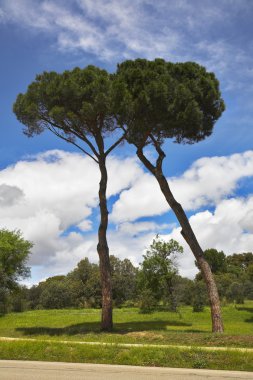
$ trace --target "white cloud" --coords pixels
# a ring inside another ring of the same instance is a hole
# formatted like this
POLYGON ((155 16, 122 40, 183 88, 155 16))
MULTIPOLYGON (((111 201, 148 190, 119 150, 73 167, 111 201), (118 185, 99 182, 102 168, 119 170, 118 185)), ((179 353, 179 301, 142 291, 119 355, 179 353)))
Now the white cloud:
POLYGON ((236 189, 238 185, 238 181, 246 177, 253 176, 253 151, 248 151, 240 154, 234 154, 229 156, 205 157, 198 160, 180 177, 171 179, 171 187, 174 194, 187 210, 191 210, 208 205, 213 205, 228 195, 231 195, 236 189))
MULTIPOLYGON (((240 198, 234 198, 221 201, 213 213, 206 211, 198 213, 190 218, 190 222, 203 249, 214 248, 218 250, 223 250, 226 255, 243 252, 252 252, 253 242, 253 221, 248 219, 249 215, 253 216, 253 195, 246 199, 240 198)), ((171 234, 180 240, 185 247, 185 251, 184 255, 180 261, 181 271, 183 275, 191 276, 196 273, 196 269, 194 266, 194 259, 192 254, 179 235, 179 228, 171 234)))
POLYGON ((132 223, 128 222, 122 223, 119 226, 118 231, 121 233, 128 235, 136 236, 141 233, 144 233, 151 232, 154 234, 158 234, 162 231, 166 229, 171 229, 175 227, 175 224, 159 224, 154 222, 150 222, 146 221, 148 222, 138 222, 132 223))
POLYGON ((168 205, 160 191, 157 183, 154 177, 149 174, 145 173, 136 180, 132 187, 128 189, 121 192, 119 199, 113 206, 111 220, 116 223, 119 223, 127 221, 133 221, 141 217, 148 216, 152 216, 162 214, 169 209, 168 205))
MULTIPOLYGON (((220 200, 229 195, 233 194, 237 187, 239 180, 246 177, 253 176, 253 151, 248 151, 240 154, 235 154, 225 157, 205 157, 198 160, 185 172, 180 177, 172 178, 168 178, 173 194, 186 210, 195 210, 201 207, 213 205, 217 204, 220 200)), ((155 179, 150 175, 145 173, 138 179, 130 189, 125 190, 121 193, 118 201, 114 204, 111 218, 114 222, 133 221, 141 217, 159 215, 164 213, 170 209, 163 196, 155 179)))
MULTIPOLYGON (((75 225, 84 231, 90 230, 92 225, 90 218, 92 211, 98 204, 98 195, 99 171, 97 165, 88 157, 78 154, 55 150, 40 154, 32 159, 20 161, 13 166, 8 167, 0 172, 0 228, 19 229, 23 232, 25 237, 35 243, 30 263, 36 265, 51 265, 53 258, 66 254, 66 260, 73 262, 69 258, 78 254, 81 242, 77 238, 78 245, 76 249, 73 238, 80 235, 61 236, 65 230, 75 225)), ((140 174, 141 170, 133 157, 123 160, 112 157, 108 161, 108 170, 110 182, 108 189, 108 197, 116 194, 131 185, 140 174)), ((82 250, 82 258, 85 254, 85 250, 82 250)))
POLYGON ((1 184, 0 187, 0 206, 7 207, 12 205, 18 202, 23 196, 23 191, 16 186, 10 186, 5 184, 1 184))
MULTIPOLYGON (((40 278, 70 271, 82 258, 87 257, 93 262, 98 260, 96 249, 98 235, 91 225, 98 223, 92 211, 99 205, 97 196, 99 177, 99 172, 96 164, 88 157, 75 153, 54 150, 36 156, 27 160, 20 161, 0 172, 0 228, 19 229, 23 232, 25 238, 35 243, 30 263, 34 268, 37 277, 31 280, 36 281, 40 278), (79 227, 71 232, 65 233, 70 226, 79 227)), ((200 205, 208 208, 212 202, 216 206, 213 212, 207 210, 198 212, 189 219, 204 250, 211 247, 224 250, 226 254, 243 251, 250 251, 253 243, 253 196, 242 198, 235 197, 227 199, 235 191, 238 181, 246 176, 253 176, 253 151, 226 157, 203 158, 197 161, 180 177, 170 179, 175 191, 183 204, 190 209, 197 209, 200 205)), ((166 239, 173 238, 179 241, 185 248, 185 252, 179 259, 181 274, 191 276, 196 272, 193 256, 184 242, 178 227, 166 223, 166 216, 162 222, 146 220, 132 222, 142 216, 163 214, 168 208, 153 177, 143 171, 135 158, 120 159, 112 156, 108 161, 109 183, 108 196, 120 196, 114 205, 112 214, 109 219, 120 224, 114 228, 110 228, 108 234, 110 253, 122 258, 129 257, 136 266, 142 261, 142 256, 154 237, 158 233, 166 239)))

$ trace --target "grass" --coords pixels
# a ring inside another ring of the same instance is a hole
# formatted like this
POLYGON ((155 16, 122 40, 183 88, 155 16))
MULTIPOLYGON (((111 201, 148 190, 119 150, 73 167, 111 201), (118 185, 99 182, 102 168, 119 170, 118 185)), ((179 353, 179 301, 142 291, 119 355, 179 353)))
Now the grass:
POLYGON ((77 345, 73 343, 63 344, 56 342, 47 343, 42 341, 30 342, 16 341, 18 342, 0 342, 0 353, 1 359, 30 360, 55 361, 87 363, 114 364, 129 365, 170 367, 183 368, 206 368, 213 369, 253 371, 253 353, 224 351, 220 352, 211 351, 205 352, 195 348, 190 350, 186 350, 175 348, 165 348, 161 349, 151 348, 138 348, 132 347, 124 348, 120 347, 88 346, 77 345))
POLYGON ((166 311, 161 311, 150 314, 140 314, 137 309, 114 309, 114 331, 110 333, 101 333, 100 328, 100 311, 92 309, 74 310, 40 310, 21 313, 13 313, 0 317, 0 337, 32 338, 36 341, 0 341, 0 359, 42 360, 84 362, 181 367, 245 370, 253 371, 253 352, 217 351, 205 351, 197 348, 202 346, 215 347, 244 347, 253 348, 253 302, 250 301, 240 306, 229 305, 223 308, 223 315, 225 327, 225 334, 211 334, 210 313, 207 307, 203 313, 193 313, 190 307, 182 307, 179 314, 166 311), (181 345, 192 346, 190 350, 177 347, 150 347, 88 346, 73 343, 76 341, 83 342, 99 341, 100 342, 156 344, 169 345, 181 345), (62 340, 70 342, 62 345, 62 340), (50 340, 50 342, 43 342, 43 340, 50 340))

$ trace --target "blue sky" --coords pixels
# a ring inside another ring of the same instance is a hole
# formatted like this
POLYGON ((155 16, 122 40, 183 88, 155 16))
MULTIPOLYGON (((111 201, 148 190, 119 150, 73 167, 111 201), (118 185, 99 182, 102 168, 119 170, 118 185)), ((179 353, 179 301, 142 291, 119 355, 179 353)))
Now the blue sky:
MULTIPOLYGON (((201 243, 204 248, 213 247, 224 250, 228 254, 252 249, 253 188, 252 184, 253 168, 253 106, 253 28, 252 24, 253 4, 251 0, 190 1, 140 0, 133 2, 129 0, 76 0, 60 1, 0 0, 1 87, 0 102, 0 227, 20 228, 26 237, 35 242, 34 252, 31 258, 32 274, 31 283, 51 275, 67 272, 85 255, 96 262, 96 230, 98 219, 96 190, 98 178, 97 168, 87 159, 81 156, 77 149, 47 132, 31 140, 22 134, 22 127, 16 120, 11 107, 19 92, 24 92, 37 73, 53 70, 60 72, 77 66, 82 67, 93 64, 113 72, 117 63, 127 59, 141 57, 151 59, 158 57, 171 61, 195 61, 214 71, 220 82, 222 94, 226 104, 226 111, 217 123, 212 136, 205 141, 191 146, 181 146, 168 142, 166 146, 167 158, 165 164, 165 170, 177 197, 185 207, 201 243), (75 185, 69 189, 70 177, 75 185)), ((156 188, 156 184, 139 163, 130 147, 126 145, 115 152, 109 163, 111 183, 109 205, 111 211, 109 233, 111 252, 121 257, 129 257, 136 263, 140 262, 143 252, 155 234, 159 233, 167 239, 171 237, 177 238, 183 244, 176 221, 156 188)), ((180 261, 181 272, 191 277, 194 272, 193 259, 185 246, 185 252, 180 261)))

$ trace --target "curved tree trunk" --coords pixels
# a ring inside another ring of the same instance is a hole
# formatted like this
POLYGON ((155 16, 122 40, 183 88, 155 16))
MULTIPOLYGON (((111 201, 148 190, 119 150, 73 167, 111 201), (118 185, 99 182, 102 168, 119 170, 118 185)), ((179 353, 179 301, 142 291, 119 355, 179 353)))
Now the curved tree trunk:
POLYGON ((159 156, 156 166, 153 166, 150 162, 144 155, 142 149, 137 149, 137 154, 139 158, 150 172, 154 175, 158 182, 162 192, 164 195, 166 200, 176 216, 182 228, 181 233, 191 250, 196 259, 207 287, 211 310, 212 324, 212 331, 221 333, 224 331, 221 312, 219 296, 216 284, 208 262, 204 258, 203 252, 192 229, 188 219, 181 205, 175 199, 171 191, 168 183, 162 171, 162 162, 165 155, 161 149, 157 148, 159 156))
POLYGON ((106 166, 105 161, 105 157, 101 157, 99 160, 99 166, 101 175, 101 179, 99 185, 99 196, 100 218, 101 216, 100 223, 98 233, 98 241, 97 250, 99 257, 100 273, 102 289, 102 316, 101 329, 105 331, 111 331, 113 327, 112 312, 112 295, 111 274, 109 254, 109 250, 106 235, 108 223, 108 214, 106 194, 107 186, 107 179, 108 179, 106 166))

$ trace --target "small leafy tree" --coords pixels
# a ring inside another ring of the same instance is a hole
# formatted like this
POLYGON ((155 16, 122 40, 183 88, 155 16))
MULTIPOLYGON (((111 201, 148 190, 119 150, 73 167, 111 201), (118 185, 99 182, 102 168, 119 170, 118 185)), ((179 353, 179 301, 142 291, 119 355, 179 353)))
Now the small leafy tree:
POLYGON ((176 311, 177 306, 175 290, 175 279, 178 272, 175 259, 178 254, 183 252, 183 249, 178 242, 172 239, 167 242, 163 240, 157 235, 143 257, 144 259, 141 265, 139 276, 139 284, 140 288, 146 291, 147 289, 152 292, 153 297, 158 301, 162 300, 165 304, 169 304, 172 310, 176 311))
POLYGON ((89 307, 101 307, 101 283, 99 273, 99 268, 97 264, 89 262, 88 258, 85 258, 78 263, 76 268, 67 275, 67 279, 70 288, 73 295, 72 297, 76 305, 76 306, 89 307))
POLYGON ((191 144, 196 143, 211 135, 215 123, 221 115, 225 108, 219 89, 219 83, 214 74, 207 72, 205 68, 193 62, 177 63, 166 62, 162 59, 157 59, 150 61, 143 59, 138 59, 133 61, 129 60, 118 65, 114 86, 114 110, 116 119, 126 134, 127 141, 135 146, 137 155, 146 168, 154 175, 166 200, 176 216, 182 228, 181 233, 192 251, 205 280, 208 291, 211 308, 212 322, 212 328, 214 332, 223 332, 223 326, 218 291, 212 273, 181 204, 177 202, 171 190, 163 171, 163 162, 166 155, 162 145, 168 139, 173 139, 175 143, 191 144), (144 153, 147 146, 153 147, 157 155, 156 163, 152 163, 149 157, 144 153))
POLYGON ((192 300, 193 312, 200 312, 204 311, 204 306, 206 305, 207 301, 207 295, 205 285, 203 282, 203 280, 201 281, 196 281, 194 284, 192 291, 192 300))
POLYGON ((54 72, 45 72, 37 76, 34 82, 30 84, 25 94, 19 94, 14 105, 13 109, 19 121, 25 125, 24 133, 30 137, 40 134, 47 129, 60 138, 74 145, 98 164, 101 176, 99 187, 100 224, 98 231, 98 243, 97 247, 100 263, 100 272, 102 288, 102 316, 101 329, 106 330, 111 330, 113 325, 112 318, 112 291, 110 271, 109 250, 107 240, 108 212, 106 194, 108 177, 107 173, 106 160, 110 152, 123 141, 123 137, 116 134, 115 140, 110 139, 110 146, 106 147, 105 138, 115 132, 118 127, 112 114, 111 103, 112 105, 111 77, 106 71, 93 66, 89 66, 83 69, 76 68, 71 71, 66 71, 61 74, 54 72))
POLYGON ((72 306, 71 301, 71 291, 66 281, 57 281, 56 279, 52 278, 46 281, 43 287, 43 289, 40 295, 39 304, 40 307, 47 309, 60 309, 72 306))
POLYGON ((204 256, 208 263, 209 263, 212 273, 216 274, 219 273, 225 273, 227 270, 226 257, 223 251, 216 251, 218 250, 211 248, 213 249, 208 249, 204 251, 204 256))
POLYGON ((27 261, 31 252, 33 245, 31 242, 24 239, 20 231, 10 231, 6 229, 1 229, 0 232, 0 298, 1 296, 0 302, 2 311, 6 310, 5 306, 9 294, 14 291, 18 289, 18 280, 26 278, 30 276, 30 269, 27 265, 27 261))
POLYGON ((28 299, 29 293, 29 289, 25 286, 19 286, 17 290, 14 291, 10 298, 10 305, 11 311, 18 312, 22 312, 29 309, 29 297, 28 299))
POLYGON ((227 290, 227 292, 226 296, 229 302, 234 302, 239 304, 243 304, 244 302, 244 291, 243 286, 241 283, 237 282, 233 282, 229 287, 227 290))
POLYGON ((232 255, 227 256, 226 260, 227 264, 228 271, 232 272, 236 274, 240 277, 242 273, 246 273, 249 267, 249 266, 253 265, 253 253, 251 252, 247 252, 245 253, 235 253, 232 255))
POLYGON ((114 304, 117 306, 121 306, 125 301, 129 301, 134 299, 136 295, 137 278, 137 274, 138 270, 133 265, 129 259, 125 259, 121 260, 113 255, 110 258, 112 278, 113 298, 114 304))

